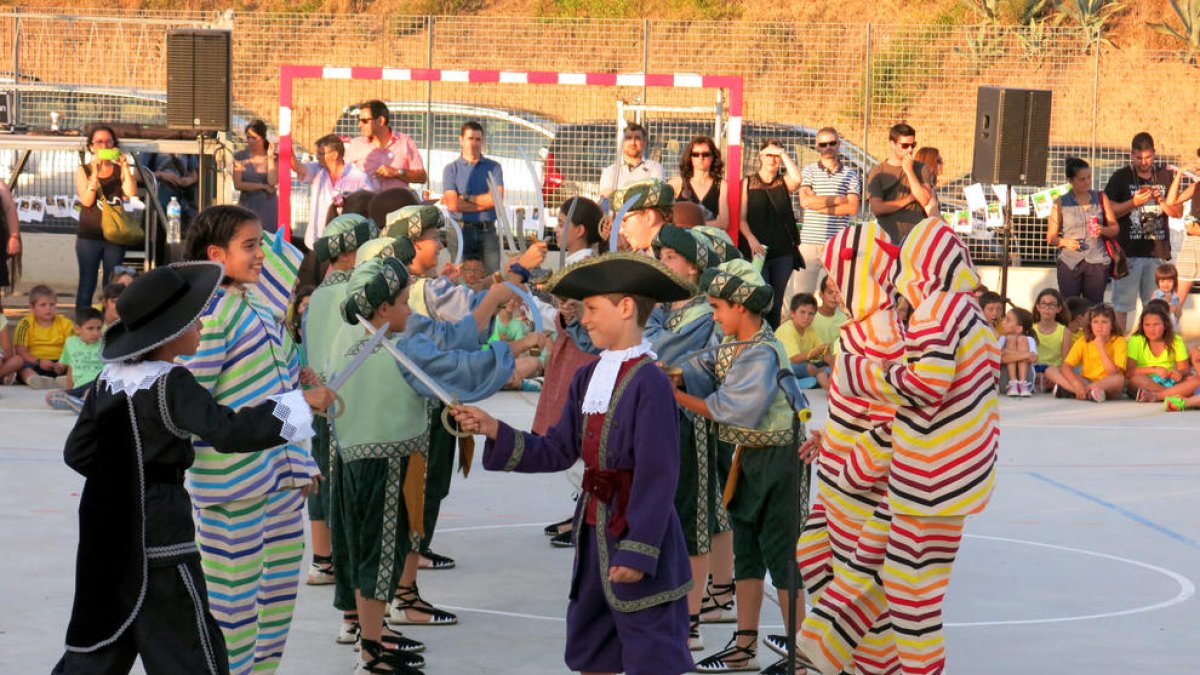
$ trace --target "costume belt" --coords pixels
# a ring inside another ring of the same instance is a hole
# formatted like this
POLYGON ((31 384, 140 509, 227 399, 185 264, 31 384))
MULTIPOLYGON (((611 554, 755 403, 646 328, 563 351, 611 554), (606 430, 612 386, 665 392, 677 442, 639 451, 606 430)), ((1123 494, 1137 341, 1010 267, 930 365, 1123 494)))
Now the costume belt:
POLYGON ((618 537, 625 532, 627 525, 626 512, 632 481, 632 471, 620 469, 601 470, 589 467, 585 469, 582 484, 582 489, 611 508, 608 529, 609 533, 618 537))

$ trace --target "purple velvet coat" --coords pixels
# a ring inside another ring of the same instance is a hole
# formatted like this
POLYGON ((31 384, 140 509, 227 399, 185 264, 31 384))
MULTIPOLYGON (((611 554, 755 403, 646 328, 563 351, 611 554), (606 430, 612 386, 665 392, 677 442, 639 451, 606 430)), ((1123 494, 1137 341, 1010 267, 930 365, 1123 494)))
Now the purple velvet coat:
MULTIPOLYGON (((605 602, 616 612, 632 612, 683 598, 692 585, 685 541, 674 503, 679 471, 678 414, 670 380, 648 359, 645 364, 632 366, 629 374, 617 383, 601 437, 600 469, 632 469, 633 475, 626 515, 628 528, 620 538, 608 533, 608 505, 597 504, 597 527, 585 530, 603 538, 603 546, 595 546, 604 598, 578 598, 580 561, 576 559, 570 599, 580 602, 605 602), (626 566, 646 573, 638 583, 609 583, 606 570, 612 566, 626 566)), ((594 362, 577 370, 558 422, 542 436, 518 431, 501 422, 497 439, 486 444, 482 463, 486 469, 533 473, 565 471, 582 455, 582 435, 586 427, 581 409, 587 387, 595 367, 594 362)), ((590 494, 585 493, 576 506, 576 532, 586 531, 580 527, 590 494)))

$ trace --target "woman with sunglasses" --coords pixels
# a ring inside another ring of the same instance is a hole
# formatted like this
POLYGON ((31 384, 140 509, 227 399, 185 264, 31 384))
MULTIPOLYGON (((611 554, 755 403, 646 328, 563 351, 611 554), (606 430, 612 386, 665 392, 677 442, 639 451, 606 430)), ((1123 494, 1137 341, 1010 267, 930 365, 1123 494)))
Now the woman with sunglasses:
POLYGON ((239 192, 238 204, 254 212, 258 217, 265 231, 274 233, 278 226, 277 170, 275 153, 271 151, 270 143, 267 137, 267 127, 263 120, 255 119, 244 128, 247 149, 236 152, 234 156, 235 163, 233 172, 234 186, 239 192))
POLYGON ((75 178, 76 189, 81 208, 75 249, 79 271, 79 278, 75 305, 80 308, 90 305, 98 284, 97 276, 103 263, 103 284, 109 283, 115 267, 124 260, 125 247, 107 241, 104 237, 101 211, 97 201, 103 199, 113 203, 119 203, 136 194, 137 186, 134 169, 128 162, 126 155, 112 151, 119 150, 119 140, 114 130, 108 125, 94 125, 88 133, 87 149, 92 155, 91 161, 77 168, 75 178))
POLYGON ((668 182, 675 192, 676 201, 689 201, 700 205, 706 209, 709 215, 705 224, 723 229, 728 228, 728 214, 725 205, 728 191, 724 182, 724 164, 720 151, 712 138, 705 136, 696 136, 690 142, 686 150, 681 154, 679 164, 679 176, 671 178, 668 182))
POLYGON ((791 195, 798 190, 802 182, 801 171, 785 151, 779 139, 769 139, 760 147, 758 171, 746 178, 742 184, 739 230, 741 237, 738 243, 739 249, 748 260, 760 255, 765 259, 760 273, 773 290, 772 306, 764 315, 773 330, 779 326, 781 310, 790 278, 795 267, 794 262, 799 256, 799 236, 791 195))

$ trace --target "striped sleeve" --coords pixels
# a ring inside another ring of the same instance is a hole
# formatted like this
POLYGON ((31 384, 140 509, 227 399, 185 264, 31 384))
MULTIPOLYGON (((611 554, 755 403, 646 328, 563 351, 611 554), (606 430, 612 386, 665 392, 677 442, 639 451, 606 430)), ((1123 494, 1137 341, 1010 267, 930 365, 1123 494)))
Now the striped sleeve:
POLYGON ((858 355, 844 354, 840 357, 843 374, 839 381, 848 395, 879 400, 899 406, 938 406, 953 384, 956 367, 956 336, 944 327, 947 317, 932 316, 922 320, 914 315, 908 330, 908 344, 910 357, 906 364, 883 365, 858 355))
POLYGON ((284 319, 303 256, 299 249, 283 238, 281 234, 264 232, 263 248, 265 256, 260 279, 253 292, 279 321, 284 319))
POLYGON ((220 376, 226 360, 227 340, 226 315, 230 307, 230 302, 219 302, 224 295, 219 293, 201 319, 201 332, 199 345, 194 355, 179 357, 178 361, 192 374, 198 383, 211 392, 215 392, 218 386, 220 376))

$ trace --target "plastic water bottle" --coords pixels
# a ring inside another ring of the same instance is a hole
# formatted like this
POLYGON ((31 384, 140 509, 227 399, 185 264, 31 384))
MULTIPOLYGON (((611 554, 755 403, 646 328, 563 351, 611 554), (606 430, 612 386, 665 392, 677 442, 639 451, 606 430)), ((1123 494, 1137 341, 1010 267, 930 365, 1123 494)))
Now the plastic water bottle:
POLYGON ((166 241, 167 245, 176 245, 181 243, 181 207, 176 197, 172 196, 168 204, 166 210, 168 222, 167 224, 166 241))

